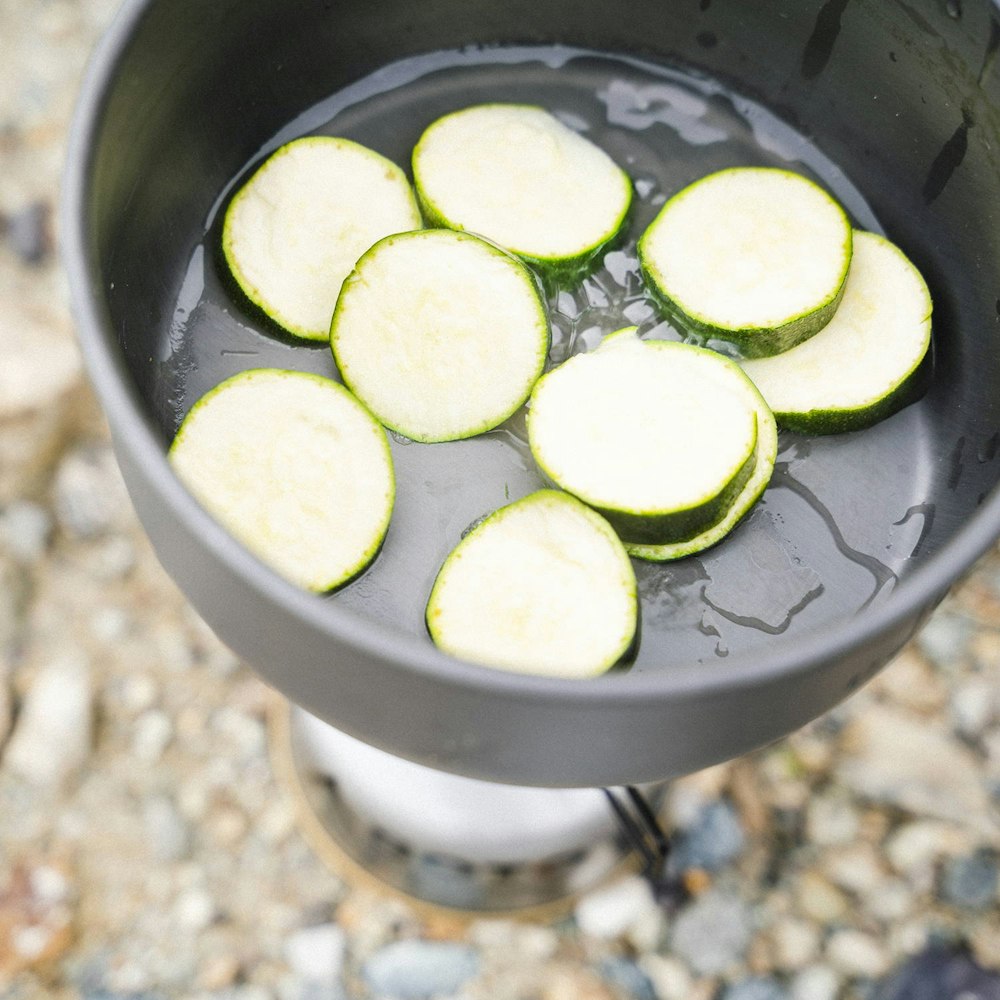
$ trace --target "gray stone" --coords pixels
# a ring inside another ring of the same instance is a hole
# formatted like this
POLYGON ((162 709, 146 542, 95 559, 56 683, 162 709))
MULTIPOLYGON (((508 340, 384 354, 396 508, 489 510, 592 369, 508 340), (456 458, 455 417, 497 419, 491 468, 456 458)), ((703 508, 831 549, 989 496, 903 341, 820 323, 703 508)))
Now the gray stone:
POLYGON ((971 633, 971 626, 968 621, 946 611, 938 611, 927 623, 917 637, 917 643, 921 651, 937 666, 946 668, 960 660, 964 655, 971 633))
POLYGON ((59 525, 72 537, 84 540, 96 538, 125 523, 129 516, 129 505, 126 491, 110 448, 102 446, 83 448, 70 453, 62 460, 57 471, 54 488, 54 504, 59 525))
POLYGON ((34 201, 18 211, 6 217, 4 226, 7 243, 16 256, 24 263, 34 265, 41 264, 52 253, 53 241, 50 223, 51 207, 46 201, 34 201))
POLYGON ((960 822, 989 835, 997 833, 997 827, 975 755, 930 720, 916 718, 904 712, 873 705, 851 723, 844 733, 843 754, 835 769, 838 779, 860 796, 916 814, 960 822))
POLYGON ((599 966, 599 970, 605 981, 622 992, 633 1000, 658 1000, 653 984, 645 972, 634 962, 624 958, 614 957, 603 960, 599 966))
POLYGON ((969 909, 985 909, 997 905, 998 875, 997 858, 989 851, 980 851, 968 856, 953 858, 946 863, 941 878, 941 893, 945 900, 957 906, 969 909))
POLYGON ((387 945, 371 956, 363 966, 362 975, 372 994, 396 1000, 424 1000, 432 997, 452 995, 479 972, 479 957, 472 948, 456 943, 416 940, 402 940, 387 945))
POLYGON ((681 871, 693 868, 716 871, 737 858, 745 847, 745 835, 738 815, 733 807, 725 800, 707 804, 699 813, 693 824, 686 830, 676 845, 672 863, 681 871))
POLYGON ((38 503, 25 500, 17 500, 7 506, 0 516, 0 545, 15 560, 26 565, 37 563, 44 556, 52 530, 52 520, 48 511, 38 503))
POLYGON ((82 765, 90 751, 92 721, 90 672, 87 662, 78 654, 68 654, 39 669, 27 694, 13 735, 3 756, 3 766, 38 786, 55 788, 82 765))
POLYGON ((146 801, 144 805, 144 820, 147 834, 155 858, 160 861, 169 862, 180 860, 188 854, 190 847, 190 830, 177 811, 171 799, 166 796, 158 795, 146 801))
POLYGON ((696 972, 703 975, 715 975, 723 973, 741 959, 749 943, 753 928, 751 911, 740 899, 722 890, 714 889, 705 893, 683 909, 677 916, 671 935, 671 944, 675 952, 696 972))
POLYGON ((727 987, 722 996, 722 1000, 789 1000, 789 995, 782 985, 775 979, 768 977, 754 977, 733 984, 727 987))

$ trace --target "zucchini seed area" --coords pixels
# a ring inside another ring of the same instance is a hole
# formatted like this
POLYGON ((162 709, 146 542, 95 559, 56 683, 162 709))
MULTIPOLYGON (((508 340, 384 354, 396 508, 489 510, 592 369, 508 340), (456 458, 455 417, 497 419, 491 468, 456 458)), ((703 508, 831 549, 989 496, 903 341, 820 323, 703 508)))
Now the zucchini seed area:
MULTIPOLYGON (((752 462, 757 435, 755 410, 744 387, 746 382, 736 365, 714 352, 684 344, 640 341, 635 335, 620 332, 607 339, 595 353, 576 356, 543 378, 533 394, 528 422, 530 447, 541 468, 560 486, 602 511, 617 511, 664 521, 661 533, 670 538, 669 521, 718 499, 752 462)), ((722 515, 724 508, 706 514, 710 523, 722 515)))
POLYGON ((840 429, 844 418, 851 415, 859 419, 874 408, 887 409, 886 405, 921 363, 930 343, 932 302, 921 274, 895 245, 874 233, 854 233, 854 254, 843 299, 833 320, 814 337, 781 355, 741 363, 783 424, 808 415, 811 431, 822 431, 827 417, 830 431, 840 429))
POLYGON ((170 450, 170 460, 177 475, 211 514, 263 561, 291 581, 317 593, 330 590, 356 576, 377 554, 389 524, 394 500, 394 475, 385 431, 344 387, 327 379, 295 372, 258 368, 229 378, 199 400, 185 418, 170 450))
POLYGON ((376 245, 362 259, 341 293, 331 331, 331 347, 345 382, 384 424, 413 439, 424 442, 454 440, 485 432, 503 421, 524 402, 543 369, 549 341, 547 318, 532 276, 518 260, 475 237, 445 230, 429 230, 392 237, 376 245))
POLYGON ((513 252, 540 262, 556 263, 584 256, 612 238, 622 226, 633 196, 630 179, 603 150, 539 107, 497 104, 471 107, 436 120, 423 134, 412 156, 417 191, 430 217, 446 227, 479 233, 513 252))
POLYGON ((544 489, 497 511, 464 538, 445 561, 434 584, 427 606, 427 625, 434 642, 445 651, 464 660, 516 672, 571 678, 590 677, 611 667, 625 654, 633 639, 637 622, 636 580, 629 559, 611 527, 601 517, 568 495, 544 489))
POLYGON ((773 330, 791 324, 835 301, 846 277, 851 255, 851 228, 844 211, 824 190, 798 174, 770 168, 739 168, 717 172, 689 186, 669 200, 639 242, 644 269, 658 293, 696 323, 725 337, 725 331, 773 330))
POLYGON ((339 138, 313 137, 290 142, 273 154, 236 195, 227 210, 222 243, 231 271, 248 298, 288 332, 305 339, 326 340, 335 303, 342 283, 362 253, 384 236, 421 227, 421 217, 411 188, 402 170, 384 157, 360 145, 339 138))

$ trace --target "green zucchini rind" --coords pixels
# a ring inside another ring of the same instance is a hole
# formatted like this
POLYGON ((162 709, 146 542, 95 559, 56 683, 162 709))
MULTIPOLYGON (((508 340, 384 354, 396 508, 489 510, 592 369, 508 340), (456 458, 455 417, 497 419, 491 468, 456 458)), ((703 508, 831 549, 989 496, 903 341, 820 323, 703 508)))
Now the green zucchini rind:
POLYGON ((383 424, 411 439, 427 443, 462 439, 486 432, 504 421, 522 405, 543 370, 550 342, 548 319, 534 277, 521 261, 490 243, 468 234, 444 230, 426 230, 386 237, 365 253, 343 285, 330 328, 330 341, 336 363, 345 382, 383 424))
POLYGON ((328 338, 330 319, 342 283, 362 253, 385 235, 421 228, 420 212, 407 177, 397 165, 370 149, 342 138, 315 136, 291 141, 272 154, 233 197, 226 211, 222 239, 223 254, 236 283, 251 302, 290 335, 306 340, 324 341, 328 338))
POLYGON ((277 572, 307 590, 322 593, 341 587, 360 574, 377 556, 389 526, 395 495, 394 471, 386 433, 360 403, 339 383, 316 375, 276 369, 252 369, 225 380, 198 400, 184 419, 168 453, 175 472, 194 495, 239 541, 277 572))
POLYGON ((844 210, 828 193, 807 178, 789 171, 758 167, 721 170, 693 183, 669 199, 639 240, 639 259, 649 287, 668 313, 689 331, 705 338, 731 341, 748 358, 771 356, 786 351, 819 332, 836 314, 844 289, 852 254, 852 229, 844 210))
POLYGON ((426 612, 427 627, 435 644, 451 655, 470 662, 514 672, 578 679, 603 674, 629 654, 636 634, 638 611, 636 580, 632 566, 615 532, 602 517, 566 493, 543 489, 494 512, 466 535, 444 562, 431 589, 426 612))
POLYGON ((854 254, 843 300, 835 317, 825 328, 808 341, 774 358, 743 361, 742 366, 770 404, 780 427, 812 434, 831 434, 867 428, 905 407, 923 394, 929 373, 932 301, 923 277, 897 246, 877 234, 859 231, 854 233, 854 254))
POLYGON ((514 104, 485 104, 462 109, 436 120, 425 130, 413 152, 412 162, 417 197, 429 225, 480 234, 525 260, 547 277, 567 282, 585 273, 625 226, 633 195, 631 179, 603 150, 540 107, 514 104))

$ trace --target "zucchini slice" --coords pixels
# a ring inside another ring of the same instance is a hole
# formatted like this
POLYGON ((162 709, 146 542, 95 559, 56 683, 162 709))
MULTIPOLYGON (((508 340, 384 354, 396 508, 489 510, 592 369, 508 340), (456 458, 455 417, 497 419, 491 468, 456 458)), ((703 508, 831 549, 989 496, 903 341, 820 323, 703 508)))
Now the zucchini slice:
POLYGON ((778 448, 776 420, 763 398, 749 382, 748 389, 753 390, 752 395, 757 416, 757 437, 754 469, 743 488, 721 519, 701 533, 685 541, 660 545, 625 544, 626 549, 631 556, 649 561, 660 562, 677 560, 704 550, 722 541, 750 511, 765 490, 772 476, 778 448))
POLYGON ((632 181, 603 150, 538 106, 510 104, 487 104, 467 108, 439 118, 426 129, 415 148, 412 160, 416 191, 429 224, 478 233, 549 273, 563 274, 581 270, 623 228, 632 200, 632 181))
POLYGON ((301 339, 326 341, 331 317, 341 284, 363 252, 385 235, 420 228, 422 221, 411 187, 401 168, 379 154, 347 139, 320 136, 298 139, 283 146, 270 156, 233 198, 225 214, 222 242, 223 252, 234 279, 251 302, 287 332, 301 339))
POLYGON ((604 519, 568 494, 543 489, 494 512, 464 537, 443 563, 431 591, 426 612, 427 627, 436 646, 461 659, 514 672, 582 679, 602 673, 620 661, 633 644, 638 618, 636 582, 632 566, 616 534, 604 519))
POLYGON ((668 201, 640 239, 638 247, 642 269, 656 297, 682 326, 704 337, 733 342, 745 357, 767 357, 784 351, 814 335, 832 318, 841 299, 851 259, 853 230, 842 207, 820 187, 801 175, 774 168, 733 168, 714 173, 686 187, 668 201))
POLYGON ((523 404, 543 369, 549 346, 549 327, 543 303, 531 272, 516 258, 472 235, 443 230, 426 230, 387 237, 364 254, 345 283, 336 307, 330 332, 331 348, 344 381, 385 425, 418 442, 439 442, 466 438, 496 427, 523 404))
POLYGON ((877 234, 859 231, 854 233, 854 254, 843 300, 833 320, 825 328, 808 341, 777 357, 743 362, 743 368, 765 396, 781 427, 816 434, 837 433, 865 428, 894 413, 918 397, 924 387, 924 360, 930 346, 932 302, 926 285, 918 270, 895 245, 877 234))
POLYGON ((691 345, 664 341, 640 341, 632 326, 609 336, 594 353, 577 355, 543 377, 533 391, 527 422, 530 448, 537 464, 548 478, 604 515, 625 542, 657 545, 689 540, 720 521, 743 490, 756 468, 757 421, 756 392, 737 364, 715 352, 691 345))
POLYGON ((355 578, 375 559, 388 528, 395 494, 393 465, 385 432, 343 385, 317 375, 274 369, 252 369, 229 378, 203 396, 188 412, 168 453, 175 472, 202 504, 244 545, 284 577, 313 592, 327 592, 355 578))

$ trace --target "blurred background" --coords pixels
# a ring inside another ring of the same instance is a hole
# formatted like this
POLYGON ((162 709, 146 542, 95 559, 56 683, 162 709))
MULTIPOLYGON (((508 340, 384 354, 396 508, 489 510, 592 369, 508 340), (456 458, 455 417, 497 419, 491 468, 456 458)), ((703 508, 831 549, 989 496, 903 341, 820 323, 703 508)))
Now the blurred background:
POLYGON ((580 899, 553 922, 461 918, 341 880, 307 845, 297 830, 293 802, 271 772, 266 725, 268 690, 211 635, 159 567, 135 520, 78 356, 58 254, 59 180, 71 107, 89 50, 116 10, 113 0, 0 0, 0 997, 102 1000, 313 1000, 364 997, 560 1000, 998 1000, 1000 981, 1000 554, 990 554, 940 608, 915 643, 872 683, 833 713, 771 749, 674 783, 664 813, 691 900, 668 919, 636 875, 580 899))

